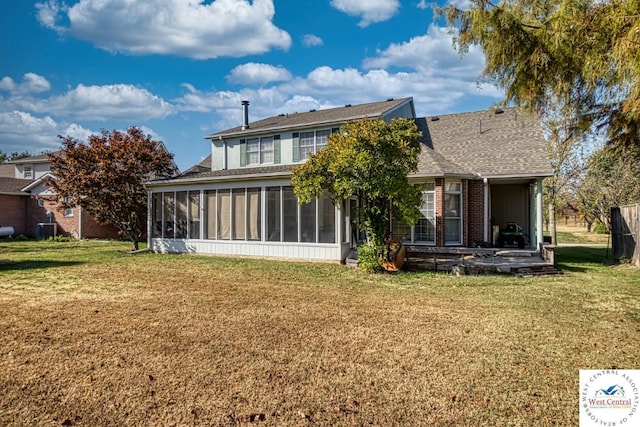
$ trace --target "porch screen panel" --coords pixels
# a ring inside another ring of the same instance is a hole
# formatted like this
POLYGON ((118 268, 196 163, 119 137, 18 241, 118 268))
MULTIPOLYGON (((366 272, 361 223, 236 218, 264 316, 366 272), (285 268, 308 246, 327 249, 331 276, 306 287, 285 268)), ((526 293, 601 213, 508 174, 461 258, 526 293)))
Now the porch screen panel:
POLYGON ((247 240, 261 240, 261 209, 260 196, 261 190, 258 188, 249 188, 247 191, 247 217, 248 221, 247 226, 247 240))
POLYGON ((188 234, 187 222, 188 222, 187 212, 188 206, 188 195, 186 191, 176 192, 176 226, 175 237, 182 239, 187 238, 188 234))
POLYGON ((216 190, 209 190, 205 192, 205 198, 206 202, 205 207, 206 212, 205 231, 205 239, 216 239, 217 223, 217 217, 216 190))
POLYGON ((163 223, 163 238, 175 238, 174 230, 175 232, 175 196, 173 192, 164 193, 163 223))
POLYGON ((233 231, 232 240, 245 240, 246 236, 246 206, 245 201, 246 197, 244 188, 240 189, 235 189, 232 191, 233 205, 233 221, 232 228, 233 231))
POLYGON ((319 232, 318 241, 320 243, 335 243, 335 233, 336 229, 335 224, 335 206, 332 200, 329 198, 328 193, 325 192, 318 200, 318 228, 319 232))
POLYGON ((288 242, 298 242, 298 223, 297 212, 298 208, 297 199, 293 192, 292 187, 283 187, 282 195, 283 199, 283 241, 288 242))
POLYGON ((152 198, 152 238, 158 238, 162 237, 162 199, 163 193, 153 193, 152 198))
POLYGON ((300 218, 301 242, 316 242, 316 199, 314 198, 308 203, 300 206, 300 218))
POLYGON ((225 240, 229 240, 231 235, 231 197, 230 190, 222 190, 218 192, 217 221, 217 239, 225 240))
POLYGON ((445 218, 445 243, 457 244, 461 243, 461 211, 462 207, 461 190, 461 183, 457 182, 447 182, 445 185, 444 204, 445 218))
POLYGON ((266 235, 266 241, 281 241, 281 208, 280 199, 281 191, 280 187, 270 187, 266 189, 266 228, 267 226, 266 235))
POLYGON ((190 191, 189 194, 189 239, 200 239, 200 191, 190 191))

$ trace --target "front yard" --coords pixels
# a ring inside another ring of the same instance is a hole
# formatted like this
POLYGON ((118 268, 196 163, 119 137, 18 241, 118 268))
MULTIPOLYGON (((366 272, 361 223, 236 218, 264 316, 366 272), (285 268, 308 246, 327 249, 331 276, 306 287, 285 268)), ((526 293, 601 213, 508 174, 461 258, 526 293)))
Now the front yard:
POLYGON ((630 266, 603 266, 605 248, 559 248, 557 254, 564 276, 528 278, 505 276, 458 277, 430 272, 368 275, 338 265, 180 255, 126 254, 128 243, 0 241, 0 412, 0 425, 492 425, 576 425, 578 420, 578 369, 640 368, 640 271, 630 266))

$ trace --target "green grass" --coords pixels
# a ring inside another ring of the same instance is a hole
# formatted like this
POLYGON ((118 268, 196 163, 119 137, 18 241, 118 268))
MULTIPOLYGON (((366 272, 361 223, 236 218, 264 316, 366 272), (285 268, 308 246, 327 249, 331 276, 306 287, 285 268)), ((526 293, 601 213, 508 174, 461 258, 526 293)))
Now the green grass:
POLYGON ((558 265, 566 274, 552 277, 460 276, 429 272, 370 275, 335 264, 187 255, 129 254, 130 244, 117 242, 0 242, 0 412, 0 424, 5 425, 401 425, 578 425, 578 369, 640 368, 640 270, 629 265, 610 265, 605 262, 606 247, 557 247, 558 265))

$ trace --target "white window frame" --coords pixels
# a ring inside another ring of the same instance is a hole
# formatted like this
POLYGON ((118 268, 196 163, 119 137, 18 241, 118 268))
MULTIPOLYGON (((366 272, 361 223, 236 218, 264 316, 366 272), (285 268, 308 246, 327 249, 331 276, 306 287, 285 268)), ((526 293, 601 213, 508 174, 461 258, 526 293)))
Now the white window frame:
POLYGON ((298 144, 299 156, 300 161, 305 161, 312 155, 316 153, 327 145, 329 135, 332 133, 332 129, 324 129, 322 130, 318 130, 302 132, 299 133, 299 140, 298 144), (302 141, 306 142, 304 145, 302 141))
POLYGON ((444 186, 444 191, 445 199, 447 194, 454 195, 459 195, 459 211, 456 216, 448 216, 446 210, 446 206, 443 206, 443 211, 445 230, 444 235, 445 241, 445 245, 461 245, 464 238, 462 225, 463 223, 463 214, 462 212, 464 204, 463 197, 462 181, 445 181, 444 186), (456 241, 450 241, 446 240, 447 234, 447 220, 457 220, 459 229, 458 234, 460 238, 456 241), (450 185, 457 185, 457 189, 449 189, 450 185))
MULTIPOLYGON (((74 208, 65 208, 63 215, 65 217, 73 217, 74 215, 74 208)), ((71 201, 72 197, 71 196, 67 196, 66 198, 65 196, 65 202, 67 202, 71 201)))
POLYGON ((245 166, 254 166, 264 164, 274 164, 275 150, 274 136, 270 136, 268 137, 263 137, 249 138, 245 140, 245 145, 246 149, 245 156, 245 166), (253 154, 255 160, 251 159, 253 154))
POLYGON ((33 165, 29 164, 25 164, 23 167, 23 173, 24 179, 33 179, 34 175, 33 169, 33 165))
POLYGON ((415 243, 428 244, 434 245, 436 242, 437 227, 436 223, 437 219, 436 214, 436 202, 435 183, 431 182, 430 183, 426 183, 425 188, 430 187, 429 189, 425 189, 422 193, 422 204, 420 210, 421 215, 427 219, 431 219, 434 227, 433 240, 417 240, 416 226, 413 227, 413 237, 412 241, 415 243), (429 197, 430 195, 433 206, 432 216, 429 216, 429 212, 425 204, 425 196, 429 197))

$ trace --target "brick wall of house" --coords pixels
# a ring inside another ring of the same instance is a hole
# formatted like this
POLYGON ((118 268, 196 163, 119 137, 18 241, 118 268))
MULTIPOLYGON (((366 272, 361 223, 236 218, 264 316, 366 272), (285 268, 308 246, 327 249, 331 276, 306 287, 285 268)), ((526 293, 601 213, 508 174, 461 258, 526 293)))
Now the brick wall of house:
POLYGON ((72 215, 65 216, 63 211, 58 210, 56 202, 41 198, 43 206, 40 206, 38 200, 34 198, 28 198, 26 212, 27 219, 26 224, 27 232, 24 233, 30 237, 36 237, 37 233, 37 224, 50 222, 46 212, 51 212, 51 222, 57 223, 57 234, 66 236, 79 237, 80 230, 82 234, 81 238, 110 238, 115 239, 119 238, 118 232, 111 226, 100 225, 86 212, 81 213, 78 207, 74 208, 72 215), (82 226, 79 228, 80 222, 79 222, 82 217, 82 226))
POLYGON ((445 224, 444 215, 444 178, 435 178, 435 205, 436 227, 436 246, 444 246, 445 229, 444 224, 445 224))
MULTIPOLYGON (((465 242, 465 246, 469 247, 474 246, 474 243, 483 242, 484 232, 484 184, 482 180, 470 180, 468 183, 467 198, 468 202, 467 217, 467 230, 465 242)), ((489 213, 489 219, 491 216, 489 211, 489 213)))
POLYGON ((0 226, 12 226, 14 229, 14 236, 22 234, 26 234, 26 218, 25 214, 26 210, 26 204, 29 198, 25 196, 13 195, 0 195, 0 226))

